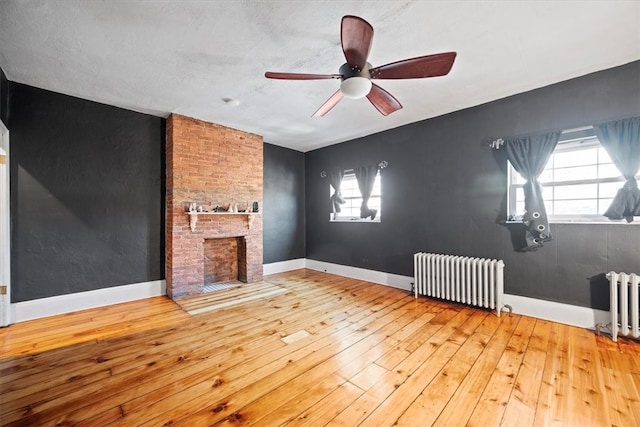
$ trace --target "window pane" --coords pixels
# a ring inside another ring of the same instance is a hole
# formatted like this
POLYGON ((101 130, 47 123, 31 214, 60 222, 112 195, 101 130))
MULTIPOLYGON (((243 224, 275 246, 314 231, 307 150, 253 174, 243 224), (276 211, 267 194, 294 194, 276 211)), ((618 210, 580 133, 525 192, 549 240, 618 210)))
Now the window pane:
POLYGON ((591 215, 596 214, 598 208, 597 204, 597 200, 555 200, 553 204, 553 214, 558 215, 591 215))
POLYGON ((381 194, 381 190, 380 175, 377 175, 374 184, 374 186, 372 190, 371 196, 380 196, 381 194))
MULTIPOLYGON (((543 184, 543 195, 547 211, 550 215, 573 216, 586 216, 595 217, 604 212, 611 204, 612 200, 624 183, 621 174, 611 160, 605 149, 598 143, 596 138, 592 138, 583 143, 571 142, 559 144, 538 180, 543 184)), ((514 172, 509 183, 509 207, 508 218, 523 214, 524 208, 524 195, 521 186, 525 181, 514 172), (520 187, 512 187, 516 182, 520 187)), ((593 219, 583 218, 588 221, 593 219)))
POLYGON ((553 200, 545 200, 545 209, 547 213, 547 215, 553 214, 554 213, 555 205, 555 201, 553 200))
POLYGON ((600 197, 605 198, 613 198, 617 193, 619 189, 621 189, 624 183, 622 182, 611 182, 607 183, 603 183, 599 184, 600 186, 600 197))
POLYGON ((598 149, 598 153, 599 159, 601 163, 612 163, 612 161, 608 153, 604 147, 600 146, 598 149))
POLYGON ((342 205, 341 206, 341 211, 338 215, 338 217, 349 217, 354 215, 354 212, 356 212, 356 208, 358 209, 357 211, 359 214, 359 203, 358 203, 353 199, 346 199, 346 203, 342 205))
POLYGON ((555 164, 555 168, 560 168, 583 165, 597 164, 598 148, 597 146, 592 148, 580 150, 574 150, 554 153, 553 155, 555 164))
POLYGON ((548 168, 544 170, 538 178, 539 183, 546 183, 553 182, 553 175, 554 171, 553 168, 548 167, 548 168))
POLYGON ((359 197, 359 191, 357 186, 357 182, 354 175, 348 175, 343 178, 341 185, 341 192, 344 197, 359 197))
POLYGON ((589 166, 583 166, 566 168, 560 169, 556 169, 554 177, 556 182, 569 181, 575 181, 587 179, 597 179, 597 165, 591 165, 589 166))
POLYGON ((557 200, 578 199, 582 199, 591 198, 596 199, 597 197, 598 184, 592 184, 569 185, 563 186, 555 186, 554 192, 554 198, 557 200))
MULTIPOLYGON (((345 200, 345 204, 341 205, 341 212, 336 214, 335 219, 347 219, 360 218, 360 209, 362 200, 356 178, 354 173, 348 173, 343 178, 341 185, 341 191, 342 195, 345 200)), ((373 209, 377 209, 376 221, 380 220, 381 192, 381 180, 379 172, 376 178, 368 206, 373 209)), ((329 194, 333 195, 333 189, 329 185, 329 194)), ((334 219, 333 214, 329 218, 334 219)))
POLYGON ((615 165, 612 163, 607 163, 605 164, 601 164, 599 167, 599 178, 615 178, 620 177, 622 176, 615 165))

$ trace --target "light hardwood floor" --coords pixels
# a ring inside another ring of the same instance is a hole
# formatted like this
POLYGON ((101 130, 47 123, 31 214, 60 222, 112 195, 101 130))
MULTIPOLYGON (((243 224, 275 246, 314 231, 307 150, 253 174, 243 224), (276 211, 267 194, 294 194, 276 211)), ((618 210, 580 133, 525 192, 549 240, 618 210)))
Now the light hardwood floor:
POLYGON ((155 298, 17 324, 0 330, 0 425, 155 426, 261 425, 404 426, 546 426, 640 426, 640 344, 622 338, 617 344, 590 331, 516 315, 496 317, 492 312, 431 300, 414 298, 400 290, 310 270, 300 270, 266 277, 263 283, 180 301, 182 308, 163 296, 155 298), (219 308, 191 316, 186 312, 216 303, 219 308), (233 305, 228 296, 233 294, 245 302, 233 305), (266 298, 250 299, 271 292, 266 298))

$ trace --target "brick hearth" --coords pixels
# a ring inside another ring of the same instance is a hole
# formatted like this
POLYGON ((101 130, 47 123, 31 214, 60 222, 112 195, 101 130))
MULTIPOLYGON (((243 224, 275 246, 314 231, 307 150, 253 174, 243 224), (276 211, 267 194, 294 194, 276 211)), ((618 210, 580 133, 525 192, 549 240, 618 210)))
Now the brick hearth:
POLYGON ((248 282, 261 281, 263 276, 262 215, 199 215, 195 231, 191 231, 186 210, 191 202, 211 210, 214 206, 237 205, 239 209, 245 209, 247 205, 257 201, 261 211, 263 196, 263 142, 261 136, 174 114, 167 119, 167 157, 166 274, 167 294, 172 298, 199 294, 208 280, 233 280, 225 275, 237 274, 237 280, 248 282), (210 248, 219 238, 220 248, 210 248), (238 251, 230 250, 230 246, 235 246, 238 251), (212 264, 226 264, 217 268, 212 264))

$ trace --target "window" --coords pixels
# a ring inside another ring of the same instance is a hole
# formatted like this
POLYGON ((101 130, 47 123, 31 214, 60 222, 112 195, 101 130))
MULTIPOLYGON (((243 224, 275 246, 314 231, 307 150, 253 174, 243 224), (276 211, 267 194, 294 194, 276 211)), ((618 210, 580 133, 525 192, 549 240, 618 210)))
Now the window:
MULTIPOLYGON (((548 216, 551 221, 586 222, 600 221, 605 222, 610 221, 602 216, 625 181, 600 142, 590 129, 582 138, 561 140, 556 147, 544 170, 538 179, 543 188, 543 195, 548 216)), ((509 163, 508 192, 509 220, 520 221, 524 212, 524 196, 523 185, 525 181, 509 163)))
MULTIPOLYGON (((340 213, 330 214, 330 221, 353 221, 380 222, 381 214, 381 178, 380 171, 377 172, 373 189, 368 203, 368 207, 377 210, 377 214, 374 220, 360 218, 360 208, 363 200, 359 190, 358 184, 353 170, 346 170, 341 185, 341 193, 346 203, 340 205, 341 209, 340 213)), ((329 184, 329 197, 333 194, 333 190, 329 184)))

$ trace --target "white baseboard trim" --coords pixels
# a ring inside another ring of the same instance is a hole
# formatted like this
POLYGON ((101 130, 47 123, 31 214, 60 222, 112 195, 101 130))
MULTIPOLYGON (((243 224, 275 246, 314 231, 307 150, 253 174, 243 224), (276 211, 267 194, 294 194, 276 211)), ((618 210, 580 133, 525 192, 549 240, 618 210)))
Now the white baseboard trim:
POLYGON ((306 259, 306 267, 313 270, 325 272, 342 276, 371 282, 409 291, 411 291, 411 284, 415 279, 412 277, 399 275, 377 271, 319 261, 306 259))
POLYGON ((544 300, 509 294, 504 294, 503 303, 511 306, 514 313, 579 327, 594 329, 596 324, 601 323, 608 323, 610 320, 610 313, 606 311, 544 300))
MULTIPOLYGON (((514 313, 584 328, 594 329, 596 324, 610 322, 609 312, 601 310, 510 294, 504 294, 503 303, 511 306, 514 313)), ((295 268, 280 271, 287 271, 302 268, 306 268, 379 284, 410 291, 414 277, 398 275, 354 267, 307 259, 303 266, 296 264, 295 268)), ((294 260, 298 262, 303 260, 294 260)))
MULTIPOLYGON (((58 296, 11 304, 11 320, 16 323, 61 314, 157 296, 166 294, 166 280, 158 280, 58 296)), ((510 294, 504 294, 503 303, 511 306, 514 313, 575 326, 592 329, 599 323, 608 323, 610 319, 609 312, 595 309, 510 294)), ((305 268, 320 271, 410 291, 413 277, 400 275, 302 258, 263 265, 265 275, 305 268)))
POLYGON ((163 295, 166 295, 166 280, 158 280, 149 282, 144 282, 64 295, 45 298, 11 304, 11 320, 15 323, 72 312, 147 298, 163 295))
POLYGON ((267 275, 300 269, 306 268, 306 258, 301 258, 299 259, 289 260, 285 261, 272 263, 263 265, 263 275, 267 275))

